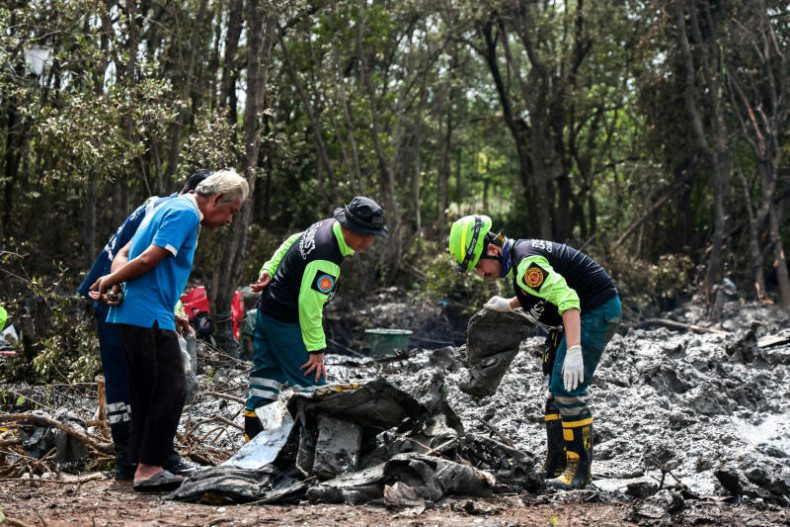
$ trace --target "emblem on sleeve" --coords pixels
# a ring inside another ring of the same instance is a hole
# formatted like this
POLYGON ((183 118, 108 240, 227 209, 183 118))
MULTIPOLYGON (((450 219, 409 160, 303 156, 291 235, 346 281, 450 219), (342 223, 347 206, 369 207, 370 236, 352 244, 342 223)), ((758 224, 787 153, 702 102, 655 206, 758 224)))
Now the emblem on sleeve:
POLYGON ((325 294, 329 294, 334 288, 335 284, 335 277, 328 274, 322 274, 318 275, 314 284, 314 288, 318 291, 325 294))
POLYGON ((545 279, 545 275, 543 270, 539 267, 535 265, 531 265, 527 270, 524 276, 524 283, 529 287, 536 290, 539 290, 545 279))

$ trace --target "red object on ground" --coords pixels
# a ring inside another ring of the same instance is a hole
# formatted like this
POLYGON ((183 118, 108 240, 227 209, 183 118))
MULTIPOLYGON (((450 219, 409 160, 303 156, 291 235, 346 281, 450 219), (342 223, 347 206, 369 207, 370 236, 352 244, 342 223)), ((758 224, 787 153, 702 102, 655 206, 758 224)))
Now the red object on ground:
MULTIPOLYGON (((210 309, 204 286, 197 286, 181 296, 181 300, 187 317, 191 320, 200 312, 205 312, 210 313, 210 309)), ((235 291, 232 302, 232 308, 233 330, 234 338, 238 339, 240 336, 240 327, 244 316, 243 295, 242 291, 235 291)))

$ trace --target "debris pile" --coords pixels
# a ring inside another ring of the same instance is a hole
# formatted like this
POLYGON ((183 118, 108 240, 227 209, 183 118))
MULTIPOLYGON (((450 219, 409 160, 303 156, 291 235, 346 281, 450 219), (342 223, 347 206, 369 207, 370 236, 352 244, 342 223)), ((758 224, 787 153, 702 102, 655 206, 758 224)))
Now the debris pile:
MULTIPOLYGON (((334 355, 326 356, 331 385, 310 395, 284 393, 279 402, 268 407, 265 432, 244 446, 241 419, 249 365, 241 361, 208 360, 205 348, 198 351, 198 385, 193 402, 183 415, 176 446, 184 456, 210 467, 186 482, 172 497, 186 501, 288 503, 304 499, 314 502, 373 502, 422 508, 451 495, 484 496, 501 492, 545 493, 536 469, 545 454, 543 407, 546 388, 540 361, 545 340, 527 320, 516 317, 499 322, 483 320, 486 330, 502 337, 486 346, 487 339, 470 339, 468 346, 412 350, 380 359, 334 355)), ((712 329, 702 309, 691 305, 665 316, 677 325, 654 328, 625 327, 608 345, 588 394, 596 425, 592 485, 582 492, 597 499, 638 500, 631 516, 636 518, 682 510, 687 500, 707 496, 790 505, 790 372, 790 319, 776 307, 730 301, 722 304, 721 323, 712 329), (706 327, 719 332, 699 332, 706 327)), ((3 414, 0 426, 8 428, 0 441, 8 441, 9 414, 3 414)), ((88 423, 88 436, 97 428, 88 423)), ((99 451, 88 445, 92 456, 99 451)))
POLYGON ((543 482, 535 472, 535 458, 478 435, 464 435, 460 421, 447 403, 441 376, 435 375, 421 383, 423 402, 381 378, 362 384, 323 387, 310 394, 303 393, 286 396, 287 404, 269 405, 260 412, 266 429, 226 462, 190 478, 172 495, 177 500, 212 502, 254 501, 264 503, 294 502, 306 498, 312 502, 355 503, 378 501, 401 506, 424 506, 450 495, 485 497, 499 491, 537 491, 543 482), (308 478, 319 482, 308 485, 308 478))

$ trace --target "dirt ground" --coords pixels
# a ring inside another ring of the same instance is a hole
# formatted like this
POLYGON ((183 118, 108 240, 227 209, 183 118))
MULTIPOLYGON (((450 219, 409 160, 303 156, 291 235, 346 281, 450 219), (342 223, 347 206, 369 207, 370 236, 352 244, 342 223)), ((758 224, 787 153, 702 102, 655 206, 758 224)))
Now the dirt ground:
MULTIPOLYGON (((0 524, 12 526, 230 526, 255 525, 518 526, 790 526, 787 458, 790 451, 788 420, 790 345, 787 340, 790 323, 786 316, 768 308, 732 302, 724 326, 726 333, 696 334, 665 329, 629 329, 612 341, 600 366, 590 395, 598 423, 593 487, 581 491, 540 494, 500 495, 487 499, 453 496, 426 507, 394 509, 372 503, 365 505, 314 504, 272 505, 195 504, 169 500, 162 494, 143 494, 133 491, 130 484, 112 480, 107 472, 83 472, 79 477, 63 471, 54 478, 27 475, 43 473, 32 454, 17 452, 9 458, 18 466, 39 467, 15 478, 0 478, 0 524), (759 337, 781 337, 782 345, 760 347, 759 337), (660 490, 638 493, 639 485, 660 480, 660 490)), ((473 400, 458 387, 468 376, 458 348, 423 350, 392 360, 372 361, 335 357, 331 365, 334 381, 345 384, 383 376, 410 393, 421 393, 418 388, 437 374, 442 377, 449 402, 468 433, 505 435, 521 452, 543 455, 545 438, 542 419, 542 397, 545 387, 532 344, 543 342, 537 337, 526 340, 494 396, 473 400)), ((242 446, 241 430, 226 423, 238 422, 247 383, 244 369, 216 368, 201 376, 200 395, 182 418, 194 436, 207 436, 218 428, 213 416, 224 417, 221 440, 211 445, 226 457, 242 446), (202 426, 188 425, 203 420, 202 426)), ((64 402, 43 401, 55 407, 81 408, 86 416, 97 404, 84 394, 64 402)), ((673 314, 672 318, 696 325, 701 317, 689 309, 673 314)))
POLYGON ((717 499, 688 501, 683 509, 671 515, 645 502, 615 503, 589 502, 597 498, 594 493, 561 493, 551 496, 500 496, 488 499, 451 498, 434 508, 425 509, 389 510, 383 506, 310 504, 287 505, 199 505, 166 500, 162 494, 143 494, 132 491, 130 483, 117 482, 99 473, 78 477, 66 477, 63 481, 0 479, 0 504, 7 526, 182 526, 221 527, 263 525, 358 526, 457 526, 462 523, 485 526, 643 526, 675 525, 714 526, 790 526, 790 514, 781 508, 756 505, 736 505, 717 499))

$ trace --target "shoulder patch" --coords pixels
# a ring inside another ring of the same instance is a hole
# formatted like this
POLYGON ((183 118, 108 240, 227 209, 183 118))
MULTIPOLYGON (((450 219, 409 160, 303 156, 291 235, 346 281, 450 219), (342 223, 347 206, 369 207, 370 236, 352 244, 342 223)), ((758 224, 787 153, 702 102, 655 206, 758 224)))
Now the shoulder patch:
POLYGON ((334 290, 336 282, 336 277, 321 271, 316 272, 316 277, 313 282, 312 289, 324 294, 330 294, 334 290))
POLYGON ((524 283, 530 288, 538 292, 548 275, 548 273, 536 264, 531 264, 526 271, 523 278, 524 283))

